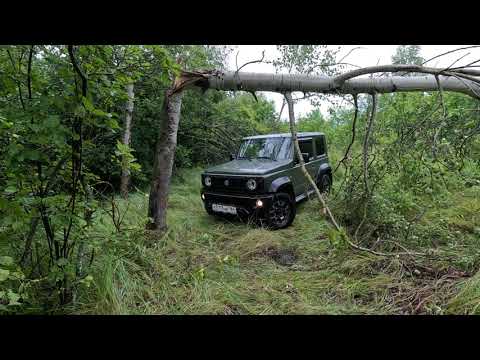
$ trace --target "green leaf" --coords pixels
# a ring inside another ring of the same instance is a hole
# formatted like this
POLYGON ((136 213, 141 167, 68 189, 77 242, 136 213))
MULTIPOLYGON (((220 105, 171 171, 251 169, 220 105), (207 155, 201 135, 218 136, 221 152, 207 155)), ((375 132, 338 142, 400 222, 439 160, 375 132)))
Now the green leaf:
POLYGON ((9 289, 8 296, 7 294, 9 301, 9 306, 17 305, 21 305, 22 304, 17 301, 22 297, 19 294, 15 293, 10 290, 9 289))
POLYGON ((10 266, 14 263, 13 258, 12 258, 8 256, 0 256, 0 264, 6 266, 10 266))
POLYGON ((58 260, 57 263, 58 266, 63 266, 67 265, 68 261, 66 260, 68 259, 62 258, 58 260))
POLYGON ((15 185, 11 185, 7 186, 4 190, 4 192, 6 192, 8 194, 14 193, 18 191, 18 190, 15 185))
POLYGON ((18 279, 22 280, 25 279, 25 275, 20 271, 16 271, 12 273, 11 272, 10 278, 18 279))
POLYGON ((10 271, 9 270, 1 269, 0 270, 0 282, 7 280, 10 273, 10 271))

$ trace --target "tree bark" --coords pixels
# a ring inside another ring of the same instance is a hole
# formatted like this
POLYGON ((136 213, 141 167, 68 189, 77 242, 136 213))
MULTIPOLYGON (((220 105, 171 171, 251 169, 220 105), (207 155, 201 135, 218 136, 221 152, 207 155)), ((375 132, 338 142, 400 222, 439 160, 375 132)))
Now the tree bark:
POLYGON ((22 268, 26 268, 28 258, 31 257, 32 248, 32 244, 40 218, 39 216, 35 215, 33 215, 33 216, 30 223, 30 228, 26 238, 25 248, 20 261, 22 268))
POLYGON ((175 85, 166 91, 161 117, 161 127, 156 146, 156 151, 153 170, 153 176, 150 193, 149 202, 149 217, 153 219, 147 228, 158 231, 163 231, 167 229, 166 216, 170 180, 172 171, 177 140, 177 134, 180 117, 181 107, 183 95, 183 88, 178 89, 175 85))
MULTIPOLYGON (((134 106, 134 85, 135 84, 131 83, 126 86, 128 98, 126 108, 126 112, 124 130, 123 138, 122 140, 124 145, 128 146, 130 145, 131 131, 132 121, 134 106)), ((122 196, 126 199, 128 196, 128 189, 130 181, 130 171, 128 165, 123 162, 122 165, 122 169, 120 189, 122 196)))
MULTIPOLYGON (((219 90, 268 91, 281 93, 298 91, 303 92, 312 92, 338 94, 381 93, 425 91, 438 91, 438 85, 435 75, 408 77, 395 76, 383 78, 353 78, 353 77, 381 71, 392 71, 396 69, 405 71, 406 67, 399 66, 375 67, 353 73, 347 73, 342 76, 335 77, 281 74, 254 73, 214 72, 198 76, 198 81, 195 85, 207 88, 219 90)), ((479 99, 480 95, 480 77, 468 76, 475 81, 460 77, 461 69, 449 76, 437 75, 443 91, 461 92, 479 99)), ((421 72, 421 67, 409 67, 409 69, 421 72)), ((430 67, 424 71, 434 72, 430 67)))

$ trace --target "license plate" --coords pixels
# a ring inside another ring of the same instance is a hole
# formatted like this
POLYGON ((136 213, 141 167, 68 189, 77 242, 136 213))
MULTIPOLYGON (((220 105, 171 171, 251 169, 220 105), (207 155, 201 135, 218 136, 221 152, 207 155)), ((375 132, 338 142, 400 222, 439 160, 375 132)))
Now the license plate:
POLYGON ((220 212, 225 213, 237 215, 237 211, 236 207, 232 206, 228 206, 219 204, 212 204, 212 210, 216 212, 220 212))

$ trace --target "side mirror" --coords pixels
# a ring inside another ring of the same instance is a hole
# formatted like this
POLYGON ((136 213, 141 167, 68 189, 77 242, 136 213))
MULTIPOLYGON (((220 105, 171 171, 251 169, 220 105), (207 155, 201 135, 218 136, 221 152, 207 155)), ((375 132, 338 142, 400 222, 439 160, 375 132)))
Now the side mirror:
POLYGON ((235 154, 230 154, 230 161, 235 160, 236 156, 235 158, 235 154))
POLYGON ((308 163, 309 161, 309 154, 307 153, 302 153, 302 156, 305 163, 308 163))

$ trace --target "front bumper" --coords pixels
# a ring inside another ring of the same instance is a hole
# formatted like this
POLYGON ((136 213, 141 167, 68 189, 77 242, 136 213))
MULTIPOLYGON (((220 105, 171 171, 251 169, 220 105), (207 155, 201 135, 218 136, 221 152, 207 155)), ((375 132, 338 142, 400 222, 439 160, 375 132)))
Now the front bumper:
MULTIPOLYGON (((236 207, 238 215, 242 217, 264 217, 273 199, 273 194, 246 195, 228 194, 224 194, 207 191, 202 191, 201 193, 205 208, 208 213, 213 213, 212 208, 212 204, 218 204, 236 207), (263 205, 259 207, 257 204, 258 199, 262 201, 263 205)), ((220 215, 223 213, 215 213, 220 215)))

